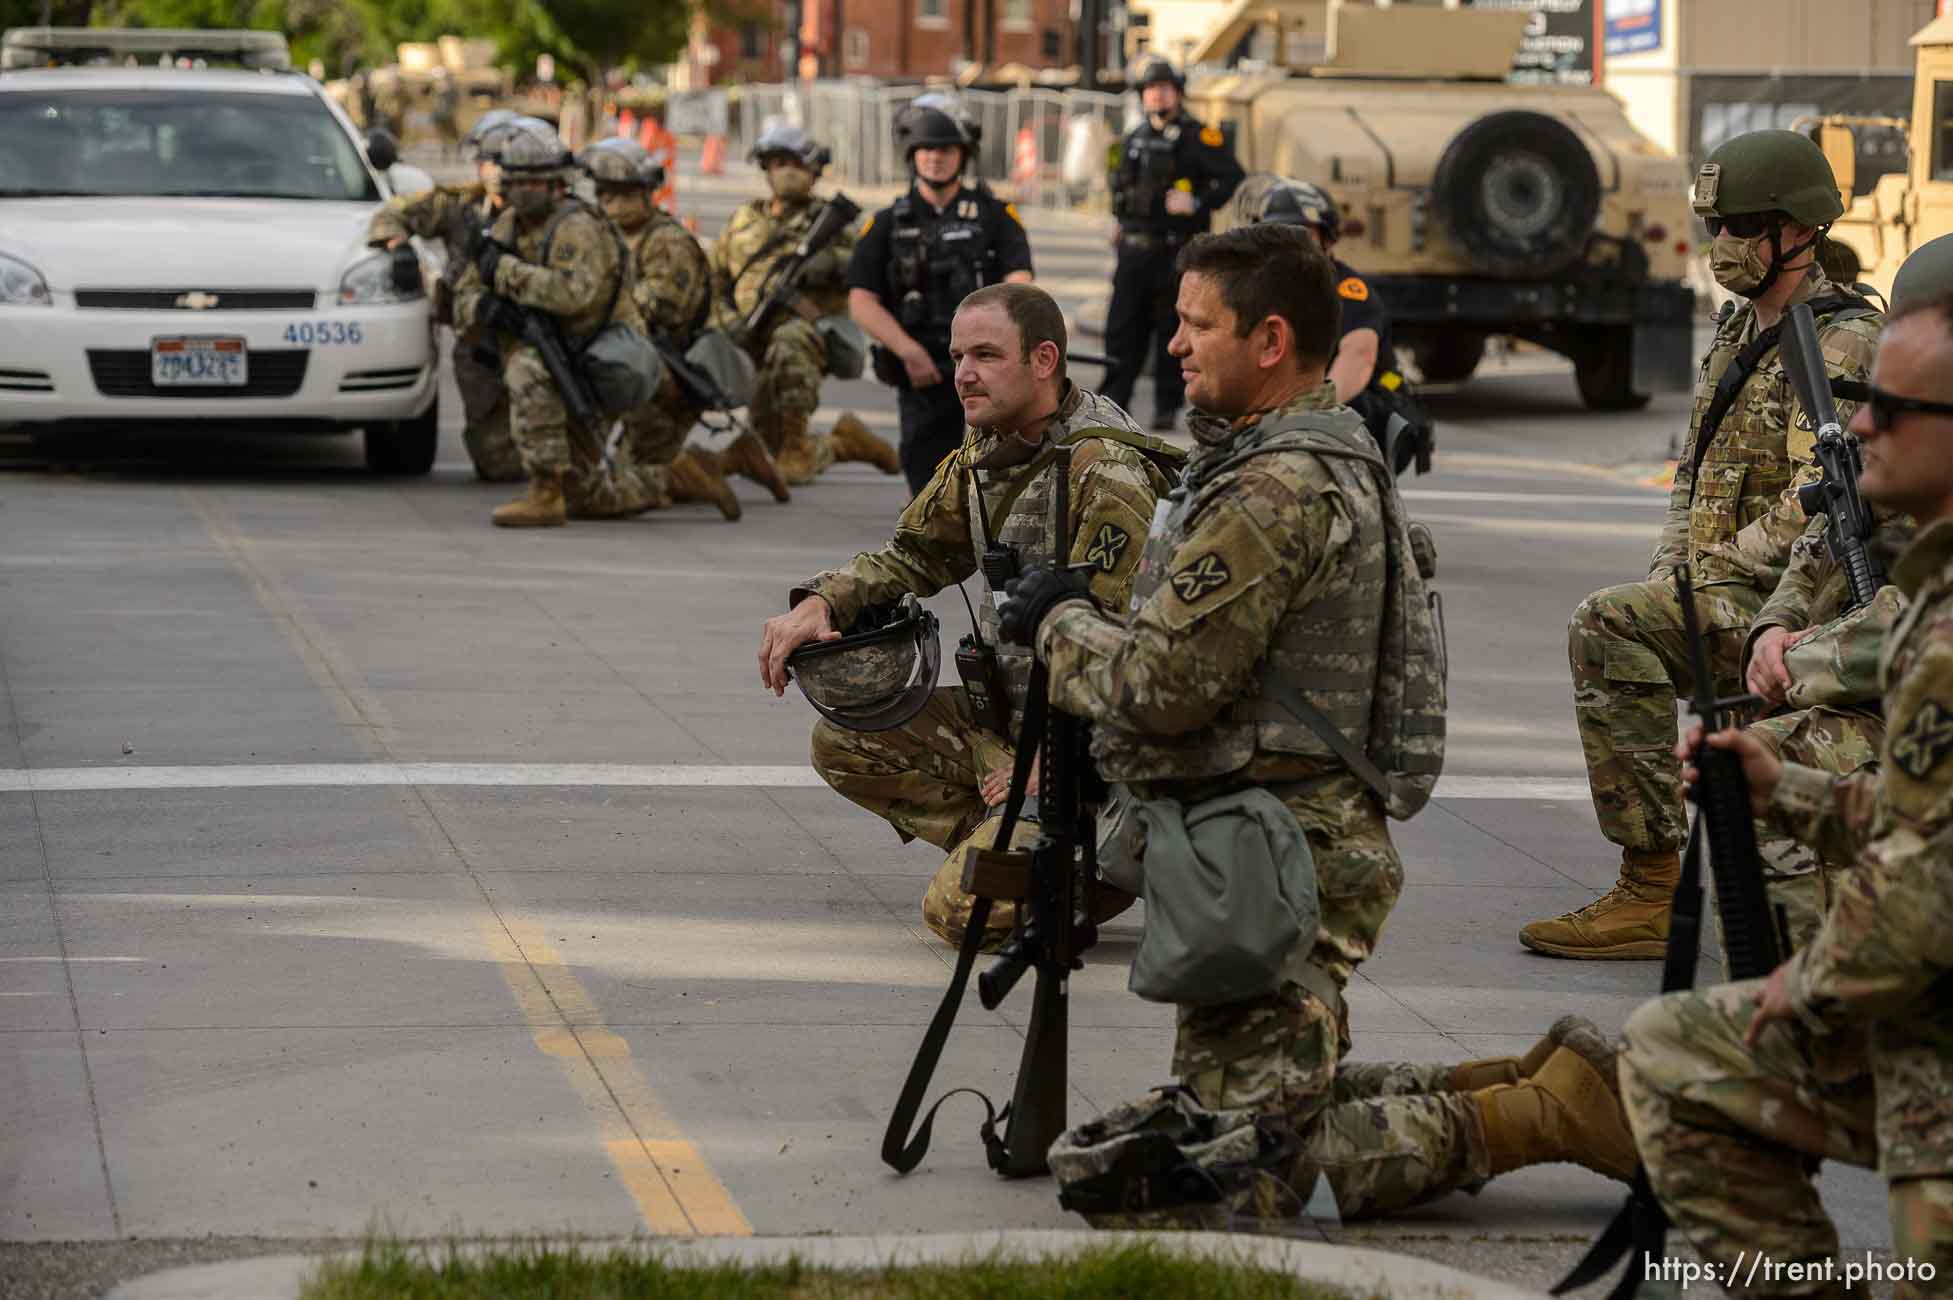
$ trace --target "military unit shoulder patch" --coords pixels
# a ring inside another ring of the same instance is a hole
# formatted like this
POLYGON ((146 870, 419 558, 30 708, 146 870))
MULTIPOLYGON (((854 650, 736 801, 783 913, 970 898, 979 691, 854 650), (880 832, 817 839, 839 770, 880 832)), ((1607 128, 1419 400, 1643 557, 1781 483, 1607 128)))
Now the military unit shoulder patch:
POLYGON ((1370 295, 1369 287, 1364 280, 1356 276, 1348 276, 1337 285, 1338 295, 1349 300, 1358 302, 1367 301, 1370 295))
POLYGON ((1890 760, 1901 772, 1915 780, 1925 780, 1953 749, 1953 715, 1944 710, 1937 701, 1927 701, 1907 722, 1901 732, 1889 741, 1890 760))
POLYGON ((1176 593, 1183 602, 1191 604, 1206 594, 1223 589, 1231 580, 1233 575, 1224 558, 1218 553, 1210 552, 1172 575, 1170 581, 1176 593))
POLYGON ((1109 522, 1102 524, 1094 535, 1085 559, 1103 573, 1109 574, 1114 572, 1130 540, 1129 532, 1109 522))
POLYGON ((871 229, 875 221, 875 214, 870 214, 866 219, 858 231, 857 238, 865 237, 871 229))
POLYGON ((1209 125, 1202 128, 1199 138, 1202 144, 1211 148, 1217 148, 1222 146, 1224 142, 1224 135, 1220 128, 1216 126, 1209 125))

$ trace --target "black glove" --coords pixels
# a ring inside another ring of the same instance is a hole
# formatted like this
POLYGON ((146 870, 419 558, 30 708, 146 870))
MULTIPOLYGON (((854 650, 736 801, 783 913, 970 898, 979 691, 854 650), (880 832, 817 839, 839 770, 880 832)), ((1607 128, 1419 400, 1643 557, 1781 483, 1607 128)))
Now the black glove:
POLYGON ((526 313, 523 308, 499 294, 489 293, 481 299, 477 312, 478 323, 510 334, 521 335, 526 321, 526 313))
POLYGON ((484 285, 493 292, 497 287, 495 277, 496 269, 508 250, 496 240, 488 239, 483 241, 475 256, 476 267, 484 285))
POLYGON ((1031 646, 1044 619, 1053 607, 1064 601, 1090 597, 1088 572, 1038 567, 1029 570, 1007 584, 1004 599, 999 606, 1001 639, 1012 644, 1031 646))

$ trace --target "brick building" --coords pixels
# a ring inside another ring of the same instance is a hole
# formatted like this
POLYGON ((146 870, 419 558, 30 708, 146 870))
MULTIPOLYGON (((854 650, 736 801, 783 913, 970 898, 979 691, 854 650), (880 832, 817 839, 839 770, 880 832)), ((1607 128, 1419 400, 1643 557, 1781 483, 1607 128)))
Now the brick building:
POLYGON ((892 82, 953 75, 969 60, 991 68, 1013 62, 1037 69, 1075 64, 1077 24, 1070 18, 1070 0, 839 0, 770 0, 771 21, 753 20, 735 27, 707 30, 701 18, 695 26, 686 77, 696 86, 725 85, 741 80, 776 81, 787 75, 788 35, 798 18, 799 74, 809 77, 867 76, 892 82))

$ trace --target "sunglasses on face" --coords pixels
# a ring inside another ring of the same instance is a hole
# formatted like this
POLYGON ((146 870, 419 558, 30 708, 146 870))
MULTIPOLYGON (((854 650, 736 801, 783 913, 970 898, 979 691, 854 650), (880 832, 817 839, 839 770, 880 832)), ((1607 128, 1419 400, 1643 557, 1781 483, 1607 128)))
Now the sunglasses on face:
POLYGON ((1835 397, 1868 405, 1872 427, 1879 433, 1889 432, 1900 415, 1908 413, 1922 413, 1953 416, 1953 403, 1900 396, 1865 382, 1840 379, 1834 379, 1831 386, 1835 397))
POLYGON ((1773 213, 1745 213, 1724 217, 1712 215, 1703 218, 1711 237, 1718 236, 1725 230, 1737 238, 1750 239, 1763 235, 1773 223, 1773 213))

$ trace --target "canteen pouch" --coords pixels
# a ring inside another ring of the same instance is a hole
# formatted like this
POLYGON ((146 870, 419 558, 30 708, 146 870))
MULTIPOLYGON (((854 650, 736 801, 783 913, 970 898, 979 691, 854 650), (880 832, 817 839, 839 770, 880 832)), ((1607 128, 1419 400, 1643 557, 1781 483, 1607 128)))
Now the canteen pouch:
POLYGON ((580 351, 581 370, 599 406, 609 415, 620 415, 653 400, 664 383, 665 366, 654 346, 642 333, 627 324, 612 322, 598 331, 580 351))
POLYGON ((750 405, 756 391, 757 371, 752 358, 723 330, 709 330, 700 334, 687 351, 684 359, 689 367, 706 377, 716 388, 722 403, 718 409, 727 410, 750 405))
POLYGON ((829 374, 845 380, 859 378, 864 372, 867 360, 868 343, 865 333, 850 318, 837 315, 821 316, 814 324, 824 343, 829 374))
POLYGON ((1128 989, 1147 1000, 1198 1006, 1238 1001, 1272 993, 1282 983, 1284 968, 1298 944, 1314 943, 1319 917, 1315 864, 1304 831, 1283 803, 1264 788, 1251 787, 1186 806, 1174 800, 1132 801, 1132 815, 1137 833, 1137 890, 1123 869, 1101 865, 1108 879, 1146 899, 1145 927, 1129 973, 1128 989))

